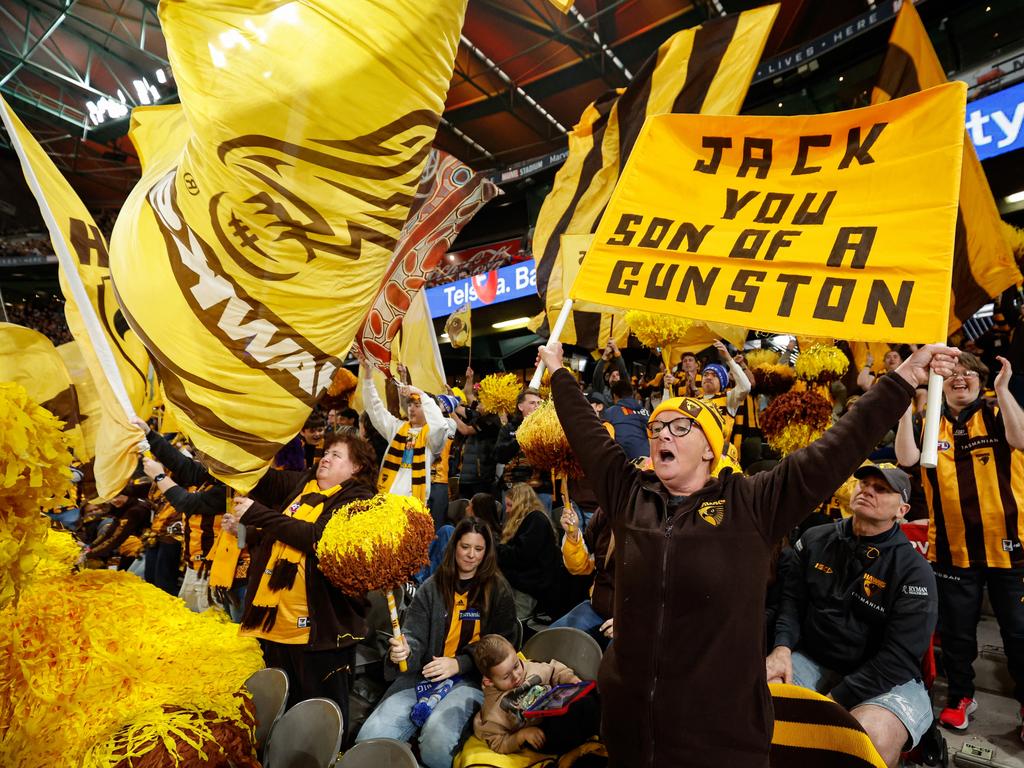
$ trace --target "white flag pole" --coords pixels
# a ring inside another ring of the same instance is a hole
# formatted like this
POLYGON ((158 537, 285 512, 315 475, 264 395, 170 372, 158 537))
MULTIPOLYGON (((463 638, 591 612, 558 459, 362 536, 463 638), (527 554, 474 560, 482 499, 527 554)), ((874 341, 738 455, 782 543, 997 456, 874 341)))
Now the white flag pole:
MULTIPOLYGON (((27 182, 37 200, 51 237, 51 241, 72 294, 72 298, 82 319, 88 336, 110 388, 124 411, 127 422, 136 417, 135 413, 107 339, 101 328, 65 239, 40 185, 33 166, 27 157, 5 102, 0 101, 0 112, 12 143, 20 159, 27 182)), ((143 438, 136 447, 140 453, 149 449, 149 443, 143 438)))
MULTIPOLYGON (((550 334, 547 344, 548 347, 558 343, 563 329, 572 311, 573 303, 572 299, 566 298, 563 304, 555 324, 550 334)), ((544 362, 540 361, 532 378, 529 386, 535 389, 540 387, 544 371, 544 362)))
POLYGON ((923 432, 920 462, 921 466, 927 469, 933 469, 937 466, 938 438, 941 417, 943 377, 936 373, 930 371, 928 384, 926 414, 923 432))

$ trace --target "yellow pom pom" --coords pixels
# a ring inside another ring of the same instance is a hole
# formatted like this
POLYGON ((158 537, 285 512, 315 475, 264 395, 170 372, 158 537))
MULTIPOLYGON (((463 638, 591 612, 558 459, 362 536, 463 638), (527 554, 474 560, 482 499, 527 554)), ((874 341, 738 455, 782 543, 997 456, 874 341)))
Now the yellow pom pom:
POLYGON ((66 765, 111 768, 131 754, 134 764, 178 765, 177 750, 184 759, 183 743, 204 747, 212 764, 227 764, 216 756, 226 754, 237 765, 255 766, 252 729, 241 724, 239 690, 248 676, 264 665, 257 640, 240 637, 236 626, 217 610, 194 614, 181 601, 127 573, 91 569, 77 574, 55 574, 29 582, 17 603, 0 612, 0 688, 5 692, 0 707, 0 765, 10 768, 66 765), (181 712, 202 713, 208 725, 185 728, 181 712), (212 721, 231 723, 233 738, 209 738, 209 729, 219 735, 212 721), (164 748, 171 759, 145 763, 139 757, 164 748))
POLYGON ((515 410, 518 397, 522 387, 518 377, 510 372, 505 374, 492 374, 481 380, 478 393, 478 397, 484 410, 490 413, 511 413, 515 410))
POLYGON ((428 562, 429 546, 434 536, 433 520, 423 504, 415 498, 390 494, 379 494, 368 500, 351 502, 338 510, 327 524, 317 546, 318 566, 331 583, 350 596, 361 597, 368 591, 391 589, 407 581, 428 562))
POLYGON ((34 402, 22 386, 9 382, 0 384, 0 510, 3 514, 0 518, 0 608, 15 599, 44 552, 49 521, 39 512, 70 503, 71 489, 70 457, 61 428, 62 423, 48 411, 34 402))
POLYGON ((570 447, 552 402, 546 400, 531 414, 525 418, 516 432, 516 438, 530 465, 536 469, 552 472, 557 476, 579 476, 583 473, 570 447))
POLYGON ((820 345, 816 344, 800 354, 795 364, 796 375, 801 379, 814 384, 826 384, 839 379, 846 373, 849 366, 849 360, 843 351, 832 345, 820 345))
POLYGON ((633 335, 645 346, 652 349, 669 345, 678 342, 698 321, 672 316, 635 310, 631 310, 625 313, 625 319, 633 335))
POLYGON ((760 348, 762 349, 755 349, 745 353, 746 364, 752 369, 759 366, 773 366, 779 363, 781 358, 780 353, 772 349, 760 348))

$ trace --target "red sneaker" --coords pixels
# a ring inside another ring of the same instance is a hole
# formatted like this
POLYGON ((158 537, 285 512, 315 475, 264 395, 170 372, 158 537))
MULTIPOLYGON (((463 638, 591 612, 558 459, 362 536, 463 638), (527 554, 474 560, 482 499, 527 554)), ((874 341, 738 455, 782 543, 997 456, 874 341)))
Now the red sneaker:
POLYGON ((944 708, 939 717, 940 722, 947 727, 959 730, 965 730, 969 724, 969 717, 977 708, 977 703, 975 699, 965 697, 959 700, 956 706, 944 708))

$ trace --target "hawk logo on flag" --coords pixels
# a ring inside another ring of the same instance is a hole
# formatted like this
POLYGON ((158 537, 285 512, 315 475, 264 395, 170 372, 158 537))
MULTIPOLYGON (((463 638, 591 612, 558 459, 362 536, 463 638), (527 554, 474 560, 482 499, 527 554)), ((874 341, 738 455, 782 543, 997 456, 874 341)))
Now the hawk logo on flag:
MULTIPOLYGON (((264 136, 243 136, 221 143, 216 154, 227 170, 259 192, 237 203, 224 191, 219 191, 210 199, 211 221, 216 237, 234 263, 255 277, 268 280, 287 280, 296 277, 297 272, 280 272, 281 262, 274 250, 299 246, 306 255, 306 264, 321 256, 359 260, 365 239, 392 250, 398 239, 389 233, 404 222, 413 195, 382 196, 367 188, 359 191, 364 214, 386 226, 377 228, 353 221, 346 222, 348 231, 337 231, 313 201, 329 197, 338 190, 354 193, 367 166, 351 157, 356 153, 375 156, 397 153, 399 139, 411 134, 420 134, 431 127, 436 116, 421 110, 406 115, 370 135, 346 141, 313 139, 316 149, 264 136), (305 185, 295 185, 291 179, 301 175, 305 185)), ((390 176, 397 179, 407 171, 407 162, 394 166, 381 166, 375 178, 386 191, 390 176)), ((424 162, 430 146, 425 143, 407 161, 412 165, 424 162)))
POLYGON ((460 348, 468 345, 471 341, 471 306, 467 303, 465 306, 451 315, 446 322, 445 327, 445 331, 449 338, 450 343, 453 348, 460 348))

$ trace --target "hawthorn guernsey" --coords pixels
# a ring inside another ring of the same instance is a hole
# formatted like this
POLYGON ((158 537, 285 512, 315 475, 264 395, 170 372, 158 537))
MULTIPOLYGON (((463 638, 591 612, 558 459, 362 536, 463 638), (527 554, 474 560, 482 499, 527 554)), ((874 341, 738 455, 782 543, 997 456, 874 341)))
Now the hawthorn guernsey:
POLYGON ((881 105, 826 115, 778 118, 665 114, 648 119, 575 279, 569 296, 587 303, 644 310, 784 332, 890 342, 944 337, 948 320, 952 256, 964 130, 957 120, 964 110, 964 85, 949 84, 881 105))

